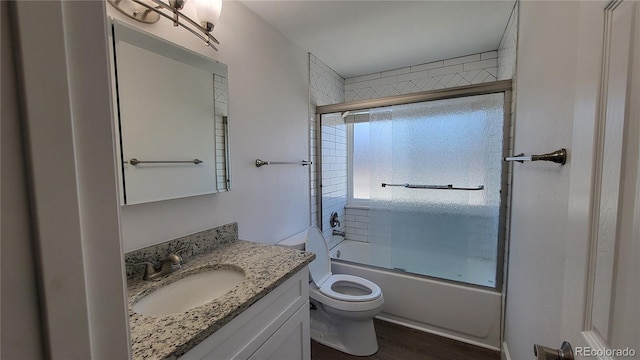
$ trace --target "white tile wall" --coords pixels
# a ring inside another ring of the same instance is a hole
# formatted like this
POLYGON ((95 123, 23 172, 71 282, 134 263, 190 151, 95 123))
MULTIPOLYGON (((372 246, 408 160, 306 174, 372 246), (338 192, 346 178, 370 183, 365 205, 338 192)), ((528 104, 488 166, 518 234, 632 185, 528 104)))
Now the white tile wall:
POLYGON ((344 231, 345 227, 345 207, 347 200, 347 171, 346 124, 340 114, 330 114, 323 117, 321 129, 322 145, 321 144, 322 158, 322 227, 324 236, 329 242, 330 248, 345 239, 342 236, 332 236, 332 230, 339 230, 344 231), (337 213, 341 225, 335 228, 331 228, 329 223, 330 217, 333 212, 337 213))
POLYGON ((318 134, 318 125, 315 118, 315 107, 344 102, 345 80, 328 66, 312 54, 309 54, 310 76, 310 100, 309 115, 310 133, 310 157, 315 165, 310 167, 311 207, 311 224, 324 228, 323 234, 331 248, 344 239, 338 236, 332 236, 332 228, 328 225, 330 213, 334 211, 338 213, 341 224, 340 230, 344 230, 344 207, 347 199, 346 170, 346 130, 344 122, 339 115, 321 127, 322 134, 318 134), (322 178, 322 211, 323 219, 319 220, 319 207, 317 195, 320 190, 319 182, 322 178), (318 174, 319 150, 324 157, 322 177, 318 174), (318 144, 318 135, 322 135, 322 144, 318 144))
POLYGON ((309 54, 310 58, 310 85, 311 91, 310 95, 312 104, 317 106, 326 105, 344 102, 344 87, 345 81, 342 77, 312 54, 309 54))
POLYGON ((229 95, 227 78, 219 75, 214 75, 214 92, 215 100, 214 104, 215 120, 215 132, 216 160, 217 190, 220 191, 228 191, 226 161, 225 127, 223 117, 228 115, 228 101, 229 95))
POLYGON ((345 86, 344 97, 347 102, 377 98, 459 86, 496 81, 498 73, 498 50, 475 54, 397 69, 345 79, 345 86))
POLYGON ((517 34, 518 21, 517 17, 518 11, 518 2, 516 2, 513 9, 498 49, 498 80, 512 79, 515 74, 516 56, 517 34))
POLYGON ((347 237, 350 240, 369 242, 369 209, 351 207, 347 206, 345 213, 345 229, 347 237))

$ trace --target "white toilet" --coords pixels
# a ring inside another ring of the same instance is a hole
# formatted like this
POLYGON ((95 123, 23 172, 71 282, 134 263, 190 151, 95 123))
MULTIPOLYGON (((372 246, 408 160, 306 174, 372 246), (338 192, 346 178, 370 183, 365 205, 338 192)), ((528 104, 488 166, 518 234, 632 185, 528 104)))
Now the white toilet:
POLYGON ((309 266, 311 280, 310 284, 311 322, 311 338, 320 343, 352 355, 363 356, 371 355, 379 350, 372 318, 381 312, 384 301, 380 287, 374 283, 361 277, 343 274, 332 274, 328 248, 321 232, 317 227, 311 226, 306 230, 282 241, 277 245, 309 251, 315 253, 316 258, 309 266))

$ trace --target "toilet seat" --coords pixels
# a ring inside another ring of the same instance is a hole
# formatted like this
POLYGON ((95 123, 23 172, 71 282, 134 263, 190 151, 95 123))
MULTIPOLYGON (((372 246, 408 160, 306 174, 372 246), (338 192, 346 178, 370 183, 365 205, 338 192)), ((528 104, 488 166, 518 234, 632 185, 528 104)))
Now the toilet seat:
POLYGON ((377 309, 381 309, 384 303, 384 298, 382 294, 376 299, 368 301, 344 301, 333 298, 324 294, 317 288, 311 284, 309 291, 310 298, 315 300, 324 305, 331 308, 355 313, 371 311, 377 309))
POLYGON ((325 295, 338 300, 353 302, 371 301, 380 297, 382 293, 380 287, 374 283, 370 281, 360 277, 344 274, 335 274, 330 276, 323 282, 319 288, 319 291, 325 295), (365 288, 370 293, 361 295, 351 295, 338 292, 333 289, 334 284, 339 282, 344 282, 346 286, 349 286, 355 288, 365 288))
POLYGON ((368 280, 355 276, 343 274, 332 274, 328 248, 323 236, 318 227, 311 227, 308 232, 306 250, 315 253, 316 258, 309 266, 310 274, 314 283, 322 294, 331 298, 342 301, 353 302, 362 302, 375 300, 381 296, 381 290, 378 285, 368 280), (347 287, 358 288, 365 288, 368 294, 360 295, 351 295, 338 292, 333 289, 334 284, 343 281, 347 287))

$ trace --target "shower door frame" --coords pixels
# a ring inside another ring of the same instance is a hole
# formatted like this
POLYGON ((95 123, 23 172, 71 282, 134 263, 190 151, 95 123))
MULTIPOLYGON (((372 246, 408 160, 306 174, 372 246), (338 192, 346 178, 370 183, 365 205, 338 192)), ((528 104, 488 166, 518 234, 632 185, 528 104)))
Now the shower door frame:
MULTIPOLYGON (((511 134, 513 129, 511 109, 512 81, 511 79, 428 91, 403 95, 399 95, 367 100, 341 103, 321 106, 317 106, 315 118, 317 129, 321 129, 321 117, 325 114, 350 112, 390 106, 481 95, 504 93, 503 107, 504 111, 503 128, 503 143, 502 158, 508 156, 513 144, 513 138, 511 134)), ((411 273, 412 276, 423 276, 440 281, 493 290, 501 293, 503 285, 506 281, 504 271, 507 258, 506 252, 507 226, 507 212, 511 207, 508 202, 511 198, 510 180, 512 163, 503 164, 501 178, 501 198, 499 214, 499 223, 497 255, 496 278, 494 287, 478 285, 425 275, 411 273)), ((323 220, 322 205, 322 155, 321 151, 317 155, 316 167, 318 186, 317 196, 318 216, 318 223, 322 229, 323 220)), ((316 144, 322 144, 322 131, 318 130, 316 134, 316 144)), ((393 269, 381 268, 387 271, 398 271, 393 269)))

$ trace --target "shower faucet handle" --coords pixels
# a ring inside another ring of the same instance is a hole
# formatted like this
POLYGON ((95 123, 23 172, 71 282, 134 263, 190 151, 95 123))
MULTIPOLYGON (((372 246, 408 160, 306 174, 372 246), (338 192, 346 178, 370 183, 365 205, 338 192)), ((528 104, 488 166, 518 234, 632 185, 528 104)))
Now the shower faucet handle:
POLYGON ((338 212, 332 212, 330 216, 330 225, 332 228, 341 226, 340 225, 339 217, 337 213, 338 212))

